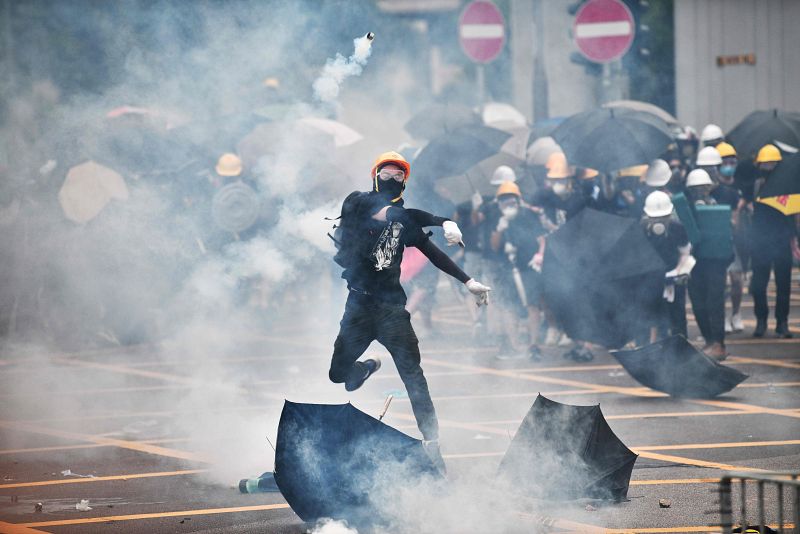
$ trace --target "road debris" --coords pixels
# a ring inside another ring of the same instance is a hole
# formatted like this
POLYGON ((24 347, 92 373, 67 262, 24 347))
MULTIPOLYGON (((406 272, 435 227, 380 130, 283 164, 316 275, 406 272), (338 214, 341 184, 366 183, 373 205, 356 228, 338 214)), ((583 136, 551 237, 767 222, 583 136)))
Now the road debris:
POLYGON ((43 510, 43 504, 40 502, 39 502, 35 504, 34 508, 34 512, 37 513, 41 513, 43 510))
POLYGON ((87 475, 77 474, 79 473, 73 473, 70 469, 66 469, 66 470, 61 471, 61 475, 65 477, 74 476, 72 477, 83 478, 96 478, 96 476, 91 474, 87 475))
POLYGON ((662 508, 670 508, 671 506, 671 501, 668 499, 660 499, 659 502, 659 507, 662 508))
POLYGON ((590 512, 597 511, 597 508, 590 504, 587 504, 585 508, 585 510, 590 512))
POLYGON ((89 500, 87 499, 82 499, 80 502, 75 505, 76 510, 81 511, 89 511, 93 509, 89 506, 89 500))

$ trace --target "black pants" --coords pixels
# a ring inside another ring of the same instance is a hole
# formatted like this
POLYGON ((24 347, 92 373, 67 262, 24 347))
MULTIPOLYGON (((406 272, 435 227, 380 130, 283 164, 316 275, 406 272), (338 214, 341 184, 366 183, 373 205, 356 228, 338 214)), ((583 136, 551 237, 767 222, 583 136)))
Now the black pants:
POLYGON ((725 313, 725 295, 727 268, 731 262, 727 259, 723 260, 717 259, 698 258, 695 266, 692 271, 688 288, 694 313, 699 329, 707 344, 720 343, 724 344, 725 333, 724 329, 725 313))
POLYGON ((370 296, 359 294, 351 291, 348 297, 343 317, 340 323, 340 331, 335 341, 329 376, 333 383, 343 383, 351 377, 355 378, 365 370, 356 362, 374 340, 382 344, 390 353, 408 394, 412 409, 423 437, 427 440, 438 439, 438 423, 426 380, 420 365, 420 355, 417 338, 410 321, 410 315, 402 305, 384 303, 370 296))
POLYGON ((686 317, 686 285, 675 285, 675 296, 674 301, 668 304, 668 309, 670 332, 673 336, 679 334, 688 338, 687 322, 686 317))
POLYGON ((771 271, 774 270, 776 290, 776 300, 775 315, 777 322, 786 322, 788 318, 790 303, 792 256, 790 245, 786 244, 769 247, 761 247, 757 250, 753 250, 751 258, 752 266, 752 275, 750 291, 754 301, 754 312, 757 319, 767 321, 769 310, 767 299, 767 288, 771 271))

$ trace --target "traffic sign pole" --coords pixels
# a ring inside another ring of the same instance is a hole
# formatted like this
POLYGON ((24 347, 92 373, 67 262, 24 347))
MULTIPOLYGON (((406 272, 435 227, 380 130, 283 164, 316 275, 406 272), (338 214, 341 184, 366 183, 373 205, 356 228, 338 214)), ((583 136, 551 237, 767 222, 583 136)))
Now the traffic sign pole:
POLYGON ((475 0, 467 5, 462 12, 459 21, 459 41, 463 51, 476 65, 476 79, 477 91, 481 104, 485 98, 485 80, 484 65, 494 60, 501 52, 505 43, 505 22, 502 14, 492 1, 484 0, 475 0))

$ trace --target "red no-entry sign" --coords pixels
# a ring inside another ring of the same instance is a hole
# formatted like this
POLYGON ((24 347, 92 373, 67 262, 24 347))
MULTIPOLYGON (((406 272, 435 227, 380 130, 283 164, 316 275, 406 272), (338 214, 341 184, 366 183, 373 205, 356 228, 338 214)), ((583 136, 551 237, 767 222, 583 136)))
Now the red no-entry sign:
POLYGON ((503 15, 492 2, 484 0, 476 0, 466 6, 461 15, 459 22, 459 40, 462 48, 467 56, 472 60, 479 63, 488 63, 494 60, 502 51, 505 41, 505 29, 503 15))
POLYGON ((599 63, 607 63, 620 58, 628 51, 635 36, 635 26, 633 17, 627 6, 619 0, 588 0, 576 14, 573 30, 575 41, 582 54, 590 60, 599 63))

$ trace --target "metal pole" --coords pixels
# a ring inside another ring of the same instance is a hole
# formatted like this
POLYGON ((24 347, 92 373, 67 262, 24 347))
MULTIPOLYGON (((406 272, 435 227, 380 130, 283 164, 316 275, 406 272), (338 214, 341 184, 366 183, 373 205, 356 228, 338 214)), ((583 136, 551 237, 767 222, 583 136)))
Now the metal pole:
POLYGON ((721 526, 723 534, 730 534, 732 531, 732 524, 731 483, 731 479, 727 477, 723 477, 720 481, 719 488, 719 501, 721 526))
MULTIPOLYGON (((796 534, 800 534, 800 487, 796 486, 794 488, 794 531, 796 534)), ((792 480, 797 482, 797 475, 792 475, 792 480)))
POLYGON ((765 519, 764 498, 764 482, 759 479, 757 488, 758 494, 759 518, 759 526, 760 532, 764 532, 765 519))
POLYGON ((777 484, 778 509, 779 533, 784 534, 784 521, 783 498, 783 486, 779 481, 777 484))
POLYGON ((485 100, 485 83, 484 64, 476 64, 476 80, 478 95, 479 104, 484 104, 485 100))
POLYGON ((747 528, 747 524, 746 495, 746 481, 743 477, 740 480, 741 504, 741 519, 740 523, 743 533, 747 528))

